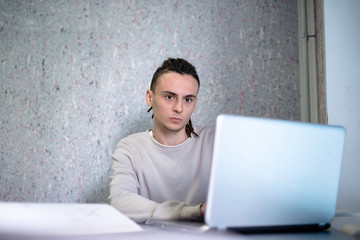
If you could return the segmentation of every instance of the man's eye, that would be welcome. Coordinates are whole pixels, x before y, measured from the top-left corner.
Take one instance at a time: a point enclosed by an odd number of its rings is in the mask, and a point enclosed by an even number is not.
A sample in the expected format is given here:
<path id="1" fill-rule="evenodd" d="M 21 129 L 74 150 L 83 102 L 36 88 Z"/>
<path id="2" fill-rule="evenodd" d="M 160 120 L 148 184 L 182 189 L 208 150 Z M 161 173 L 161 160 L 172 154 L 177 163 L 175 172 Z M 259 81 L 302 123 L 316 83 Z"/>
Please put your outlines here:
<path id="1" fill-rule="evenodd" d="M 173 98 L 173 96 L 172 95 L 168 95 L 164 97 L 168 100 L 172 100 Z"/>
<path id="2" fill-rule="evenodd" d="M 190 98 L 185 98 L 185 101 L 188 103 L 192 102 L 192 99 Z"/>

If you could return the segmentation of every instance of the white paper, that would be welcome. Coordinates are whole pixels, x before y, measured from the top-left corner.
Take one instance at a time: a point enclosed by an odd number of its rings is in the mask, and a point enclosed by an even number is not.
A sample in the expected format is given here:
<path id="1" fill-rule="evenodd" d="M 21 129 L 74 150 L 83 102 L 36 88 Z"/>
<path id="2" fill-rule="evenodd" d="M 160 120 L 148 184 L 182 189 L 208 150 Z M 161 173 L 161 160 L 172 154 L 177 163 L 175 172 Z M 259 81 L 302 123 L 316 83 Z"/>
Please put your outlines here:
<path id="1" fill-rule="evenodd" d="M 55 235 L 79 235 L 102 234 L 143 231 L 140 226 L 111 206 L 106 204 L 102 204 L 48 203 L 8 203 L 0 202 L 0 233 L 13 234 Z"/>

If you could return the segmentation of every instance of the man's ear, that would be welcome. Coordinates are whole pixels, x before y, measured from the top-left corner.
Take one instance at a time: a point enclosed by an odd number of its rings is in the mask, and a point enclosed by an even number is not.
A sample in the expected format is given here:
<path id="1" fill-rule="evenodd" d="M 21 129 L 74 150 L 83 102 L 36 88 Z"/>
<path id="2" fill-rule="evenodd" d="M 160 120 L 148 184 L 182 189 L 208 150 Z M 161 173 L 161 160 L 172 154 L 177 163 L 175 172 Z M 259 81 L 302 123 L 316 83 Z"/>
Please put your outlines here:
<path id="1" fill-rule="evenodd" d="M 151 90 L 147 90 L 146 95 L 146 104 L 150 107 L 152 107 L 152 102 L 153 92 Z"/>

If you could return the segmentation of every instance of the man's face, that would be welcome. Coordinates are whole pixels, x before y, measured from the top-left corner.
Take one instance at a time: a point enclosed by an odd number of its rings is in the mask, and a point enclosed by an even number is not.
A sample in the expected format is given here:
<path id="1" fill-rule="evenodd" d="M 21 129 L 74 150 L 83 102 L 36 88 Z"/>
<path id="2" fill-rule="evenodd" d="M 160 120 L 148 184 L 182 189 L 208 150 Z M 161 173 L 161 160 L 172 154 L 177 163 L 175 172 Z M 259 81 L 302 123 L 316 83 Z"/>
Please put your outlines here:
<path id="1" fill-rule="evenodd" d="M 153 107 L 154 121 L 154 129 L 158 129 L 164 133 L 175 133 L 183 131 L 185 132 L 185 127 L 194 111 L 196 106 L 198 89 L 199 87 L 196 79 L 190 75 L 183 75 L 173 72 L 162 74 L 157 81 L 154 92 L 148 89 L 146 99 L 147 105 Z"/>

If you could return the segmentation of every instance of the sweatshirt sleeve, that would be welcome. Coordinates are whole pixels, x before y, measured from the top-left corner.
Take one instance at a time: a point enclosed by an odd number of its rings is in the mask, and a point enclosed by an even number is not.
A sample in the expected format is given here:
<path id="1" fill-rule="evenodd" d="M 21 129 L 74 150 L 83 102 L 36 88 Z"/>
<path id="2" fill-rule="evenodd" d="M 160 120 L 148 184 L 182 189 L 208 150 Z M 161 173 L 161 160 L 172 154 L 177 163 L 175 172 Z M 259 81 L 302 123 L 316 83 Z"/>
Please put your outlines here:
<path id="1" fill-rule="evenodd" d="M 110 201 L 112 206 L 113 206 L 133 220 L 140 223 L 151 219 L 162 220 L 181 220 L 188 221 L 186 220 L 198 221 L 202 220 L 200 208 L 200 204 L 195 206 L 189 206 L 184 203 L 179 201 L 169 201 L 161 203 L 158 203 L 140 195 L 139 192 L 139 183 L 131 158 L 132 157 L 130 150 L 126 144 L 120 143 L 112 156 L 112 173 L 110 185 Z"/>

